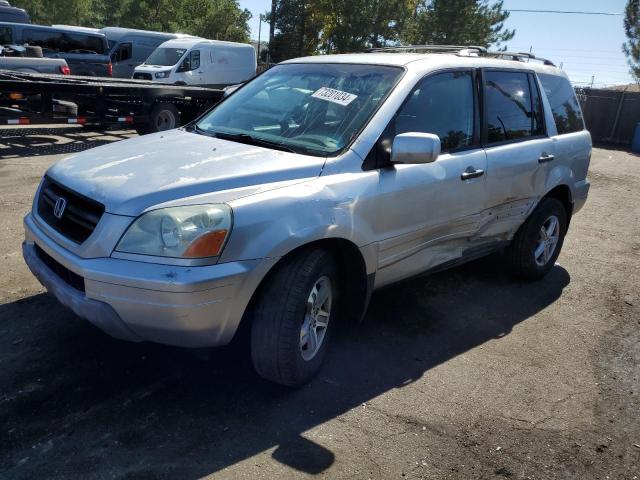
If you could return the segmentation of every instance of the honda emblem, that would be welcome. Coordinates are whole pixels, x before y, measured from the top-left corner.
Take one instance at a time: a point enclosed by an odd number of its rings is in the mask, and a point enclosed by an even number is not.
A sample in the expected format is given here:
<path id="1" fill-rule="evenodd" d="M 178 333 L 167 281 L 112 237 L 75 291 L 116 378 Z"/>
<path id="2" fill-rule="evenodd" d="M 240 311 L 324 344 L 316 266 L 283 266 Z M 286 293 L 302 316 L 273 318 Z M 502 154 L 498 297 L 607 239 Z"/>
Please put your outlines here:
<path id="1" fill-rule="evenodd" d="M 53 212 L 54 216 L 58 219 L 61 219 L 64 214 L 67 205 L 67 201 L 66 199 L 62 197 L 58 197 L 55 203 Z"/>

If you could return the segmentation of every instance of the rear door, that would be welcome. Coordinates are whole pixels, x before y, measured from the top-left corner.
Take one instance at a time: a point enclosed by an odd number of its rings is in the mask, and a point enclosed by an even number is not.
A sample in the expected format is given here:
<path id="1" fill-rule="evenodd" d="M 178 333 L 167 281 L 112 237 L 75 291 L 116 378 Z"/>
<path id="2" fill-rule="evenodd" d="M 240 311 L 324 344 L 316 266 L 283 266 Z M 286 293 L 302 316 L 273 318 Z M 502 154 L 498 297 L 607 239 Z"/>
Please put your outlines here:
<path id="1" fill-rule="evenodd" d="M 381 286 L 422 272 L 445 262 L 459 258 L 472 245 L 468 240 L 479 228 L 486 197 L 485 174 L 486 168 L 486 154 L 480 144 L 476 73 L 472 70 L 454 70 L 431 74 L 420 81 L 385 131 L 380 145 L 390 144 L 395 136 L 402 133 L 417 132 L 438 134 L 443 151 L 435 162 L 428 164 L 398 164 L 379 169 L 379 220 L 383 233 L 378 248 L 378 271 L 376 275 L 376 286 Z"/>
<path id="2" fill-rule="evenodd" d="M 484 96 L 484 120 L 483 143 L 486 150 L 488 163 L 487 182 L 488 207 L 491 214 L 491 221 L 483 229 L 483 236 L 506 239 L 522 224 L 540 196 L 544 191 L 548 169 L 546 164 L 554 159 L 554 144 L 547 135 L 541 97 L 535 74 L 526 71 L 487 69 L 483 72 Z"/>

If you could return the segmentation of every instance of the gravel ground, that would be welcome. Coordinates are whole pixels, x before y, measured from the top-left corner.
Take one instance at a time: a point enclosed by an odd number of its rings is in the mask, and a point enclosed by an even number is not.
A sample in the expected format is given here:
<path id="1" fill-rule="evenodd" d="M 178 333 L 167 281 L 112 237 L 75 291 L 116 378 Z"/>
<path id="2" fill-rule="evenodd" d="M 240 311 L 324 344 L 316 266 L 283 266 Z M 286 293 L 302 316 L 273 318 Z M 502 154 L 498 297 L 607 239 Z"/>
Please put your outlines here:
<path id="1" fill-rule="evenodd" d="M 587 205 L 574 219 L 559 262 L 543 282 L 517 283 L 506 272 L 499 255 L 446 272 L 408 282 L 377 292 L 363 324 L 341 326 L 326 366 L 314 382 L 295 392 L 259 380 L 239 347 L 219 348 L 206 361 L 185 350 L 145 344 L 131 344 L 111 339 L 65 309 L 43 291 L 21 260 L 22 217 L 28 210 L 39 176 L 64 152 L 125 138 L 129 132 L 92 133 L 81 130 L 40 129 L 27 137 L 0 138 L 0 380 L 0 479 L 106 479 L 291 478 L 317 476 L 330 478 L 529 479 L 640 479 L 640 158 L 621 151 L 594 149 L 590 177 L 593 185 Z"/>

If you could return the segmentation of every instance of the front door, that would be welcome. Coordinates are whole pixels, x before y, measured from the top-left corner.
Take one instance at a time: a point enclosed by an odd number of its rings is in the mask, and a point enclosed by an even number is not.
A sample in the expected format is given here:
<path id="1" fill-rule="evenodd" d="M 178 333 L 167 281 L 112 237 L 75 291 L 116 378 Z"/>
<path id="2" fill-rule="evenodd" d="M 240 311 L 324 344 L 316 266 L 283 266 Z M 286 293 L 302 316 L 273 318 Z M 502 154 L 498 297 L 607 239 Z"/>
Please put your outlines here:
<path id="1" fill-rule="evenodd" d="M 111 58 L 113 70 L 113 76 L 117 78 L 131 78 L 136 65 L 133 62 L 133 45 L 129 41 L 118 45 L 111 55 Z"/>
<path id="2" fill-rule="evenodd" d="M 406 278 L 462 256 L 472 245 L 469 240 L 481 226 L 486 199 L 485 173 L 487 168 L 486 155 L 480 144 L 479 119 L 475 72 L 471 70 L 457 70 L 432 74 L 420 81 L 383 135 L 391 139 L 399 133 L 418 132 L 438 134 L 442 145 L 442 153 L 435 162 L 428 164 L 398 164 L 381 169 L 379 173 L 379 205 L 383 234 L 378 246 L 378 271 L 376 277 L 376 287 Z"/>

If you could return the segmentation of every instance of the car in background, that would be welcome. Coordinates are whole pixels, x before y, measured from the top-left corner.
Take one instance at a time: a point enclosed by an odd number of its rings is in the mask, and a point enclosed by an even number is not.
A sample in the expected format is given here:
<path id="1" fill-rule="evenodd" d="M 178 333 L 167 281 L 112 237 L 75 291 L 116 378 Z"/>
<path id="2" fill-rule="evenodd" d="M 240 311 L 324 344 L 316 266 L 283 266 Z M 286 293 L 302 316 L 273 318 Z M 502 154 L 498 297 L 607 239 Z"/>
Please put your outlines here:
<path id="1" fill-rule="evenodd" d="M 101 33 L 81 31 L 67 27 L 51 27 L 29 24 L 0 22 L 0 44 L 28 45 L 41 47 L 45 57 L 52 58 L 60 58 L 66 61 L 73 75 L 100 77 L 112 77 L 112 64 L 108 53 L 109 49 L 106 37 Z"/>
<path id="2" fill-rule="evenodd" d="M 24 9 L 11 6 L 9 2 L 5 0 L 0 0 L 0 22 L 4 22 L 23 23 L 25 24 L 30 23 L 30 18 L 28 14 Z"/>
<path id="3" fill-rule="evenodd" d="M 167 41 L 160 45 L 143 64 L 135 68 L 133 78 L 178 85 L 189 85 L 216 88 L 220 88 L 244 82 L 255 76 L 257 64 L 255 48 L 249 44 L 193 38 L 181 38 Z"/>
<path id="4" fill-rule="evenodd" d="M 110 50 L 110 55 L 113 67 L 113 76 L 120 78 L 131 78 L 135 68 L 144 63 L 151 54 L 163 43 L 169 40 L 176 39 L 193 39 L 198 38 L 185 34 L 161 32 L 115 27 L 106 27 L 99 30 L 98 31 L 107 37 Z"/>

